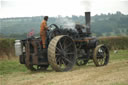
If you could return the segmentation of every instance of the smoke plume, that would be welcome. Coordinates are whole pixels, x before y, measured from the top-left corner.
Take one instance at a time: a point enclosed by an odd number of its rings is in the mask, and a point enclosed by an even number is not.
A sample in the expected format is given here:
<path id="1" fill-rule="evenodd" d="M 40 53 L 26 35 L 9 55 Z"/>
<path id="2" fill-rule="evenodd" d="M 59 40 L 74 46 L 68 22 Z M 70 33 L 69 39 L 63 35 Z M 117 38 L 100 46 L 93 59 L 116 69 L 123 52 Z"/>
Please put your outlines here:
<path id="1" fill-rule="evenodd" d="M 84 11 L 91 11 L 91 0 L 82 0 L 81 3 L 82 7 L 83 5 Z"/>
<path id="2" fill-rule="evenodd" d="M 60 26 L 61 24 L 64 28 L 68 28 L 73 29 L 75 26 L 75 22 L 70 19 L 66 17 L 58 17 L 58 20 L 57 18 L 56 23 L 60 23 Z"/>

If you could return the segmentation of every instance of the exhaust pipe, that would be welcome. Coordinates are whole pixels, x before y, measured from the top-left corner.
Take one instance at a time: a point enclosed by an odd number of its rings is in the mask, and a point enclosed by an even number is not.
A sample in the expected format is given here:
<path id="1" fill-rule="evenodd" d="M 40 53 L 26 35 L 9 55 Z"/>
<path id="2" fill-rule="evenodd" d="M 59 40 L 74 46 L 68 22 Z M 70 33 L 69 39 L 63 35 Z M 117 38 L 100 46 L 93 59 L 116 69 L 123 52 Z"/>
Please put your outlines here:
<path id="1" fill-rule="evenodd" d="M 85 20 L 86 32 L 87 34 L 91 34 L 91 28 L 90 24 L 91 20 L 90 14 L 92 13 L 89 12 L 85 12 Z"/>

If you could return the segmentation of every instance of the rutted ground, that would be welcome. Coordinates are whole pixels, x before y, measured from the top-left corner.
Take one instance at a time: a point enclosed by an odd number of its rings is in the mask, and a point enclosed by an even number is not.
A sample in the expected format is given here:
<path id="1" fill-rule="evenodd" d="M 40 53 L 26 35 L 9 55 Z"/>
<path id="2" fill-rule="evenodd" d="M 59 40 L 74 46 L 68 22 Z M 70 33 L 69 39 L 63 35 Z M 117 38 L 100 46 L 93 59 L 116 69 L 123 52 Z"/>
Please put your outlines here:
<path id="1" fill-rule="evenodd" d="M 28 71 L 29 72 L 20 72 L 4 75 L 6 76 L 0 76 L 0 85 L 128 85 L 128 60 L 117 60 L 115 61 L 110 61 L 110 62 L 107 66 L 101 67 L 96 67 L 92 64 L 89 64 L 86 66 L 77 67 L 77 66 L 72 69 L 74 70 L 67 72 L 56 72 L 50 69 L 48 71 L 44 72 L 37 72 L 33 73 Z"/>

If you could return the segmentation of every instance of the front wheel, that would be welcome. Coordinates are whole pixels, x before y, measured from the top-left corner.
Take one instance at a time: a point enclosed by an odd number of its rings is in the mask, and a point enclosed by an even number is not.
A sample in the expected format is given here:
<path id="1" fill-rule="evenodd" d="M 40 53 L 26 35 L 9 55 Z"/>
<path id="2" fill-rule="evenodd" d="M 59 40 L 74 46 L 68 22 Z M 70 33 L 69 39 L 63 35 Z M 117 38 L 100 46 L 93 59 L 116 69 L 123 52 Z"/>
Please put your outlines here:
<path id="1" fill-rule="evenodd" d="M 94 64 L 97 66 L 103 66 L 108 64 L 109 60 L 109 51 L 107 47 L 104 45 L 103 44 L 96 46 L 96 48 L 94 49 L 93 58 Z"/>

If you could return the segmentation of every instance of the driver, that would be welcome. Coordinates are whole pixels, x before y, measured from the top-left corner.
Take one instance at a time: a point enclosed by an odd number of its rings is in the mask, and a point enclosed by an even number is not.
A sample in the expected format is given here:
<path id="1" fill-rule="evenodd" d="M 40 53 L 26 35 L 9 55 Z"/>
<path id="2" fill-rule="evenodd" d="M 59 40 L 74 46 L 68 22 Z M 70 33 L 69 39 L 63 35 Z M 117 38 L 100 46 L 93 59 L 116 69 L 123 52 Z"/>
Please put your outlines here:
<path id="1" fill-rule="evenodd" d="M 46 48 L 45 42 L 46 38 L 46 35 L 48 28 L 47 26 L 48 16 L 45 16 L 43 21 L 41 22 L 40 29 L 40 36 L 42 40 L 43 48 Z"/>

